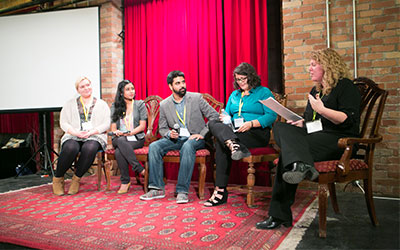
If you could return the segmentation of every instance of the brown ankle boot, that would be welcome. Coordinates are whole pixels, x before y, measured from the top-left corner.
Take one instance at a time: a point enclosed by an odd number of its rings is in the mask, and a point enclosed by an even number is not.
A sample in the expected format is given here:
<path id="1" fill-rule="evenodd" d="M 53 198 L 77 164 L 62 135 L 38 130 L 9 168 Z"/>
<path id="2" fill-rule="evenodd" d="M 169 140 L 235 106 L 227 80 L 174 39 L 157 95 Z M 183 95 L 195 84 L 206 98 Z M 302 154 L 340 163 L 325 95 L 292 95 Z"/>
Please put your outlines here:
<path id="1" fill-rule="evenodd" d="M 80 181 L 81 178 L 78 177 L 74 174 L 72 178 L 71 184 L 69 188 L 68 194 L 70 195 L 74 195 L 74 194 L 78 193 L 79 189 Z"/>
<path id="2" fill-rule="evenodd" d="M 64 195 L 64 177 L 53 177 L 53 183 L 52 188 L 53 186 L 53 192 L 54 194 L 59 196 Z"/>

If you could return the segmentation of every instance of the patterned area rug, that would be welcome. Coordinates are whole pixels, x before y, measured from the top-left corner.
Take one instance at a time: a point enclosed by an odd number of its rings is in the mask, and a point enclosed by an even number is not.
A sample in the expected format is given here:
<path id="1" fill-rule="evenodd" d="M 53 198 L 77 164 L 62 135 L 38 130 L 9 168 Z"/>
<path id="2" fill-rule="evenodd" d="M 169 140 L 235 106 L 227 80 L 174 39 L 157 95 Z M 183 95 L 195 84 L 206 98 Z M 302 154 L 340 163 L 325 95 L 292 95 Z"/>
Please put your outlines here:
<path id="1" fill-rule="evenodd" d="M 225 249 L 237 250 L 242 249 L 276 249 L 291 229 L 282 227 L 278 230 L 259 230 L 255 228 L 255 223 L 261 220 L 267 215 L 269 196 L 256 200 L 257 207 L 249 209 L 245 203 L 245 195 L 239 193 L 231 192 L 227 204 L 212 208 L 203 207 L 204 201 L 198 199 L 196 183 L 192 183 L 189 197 L 191 203 L 183 204 L 176 204 L 174 194 L 175 183 L 169 182 L 166 188 L 166 198 L 152 201 L 140 201 L 139 196 L 143 194 L 142 186 L 132 185 L 128 194 L 122 195 L 115 194 L 120 182 L 117 176 L 112 178 L 112 191 L 96 191 L 95 176 L 82 178 L 80 191 L 77 195 L 56 197 L 52 194 L 51 185 L 46 185 L 3 194 L 0 194 L 0 241 L 41 249 Z M 295 224 L 316 196 L 315 192 L 310 191 L 298 190 L 296 201 L 293 207 L 294 222 Z M 213 186 L 209 185 L 206 191 L 207 198 Z M 271 191 L 266 187 L 258 187 L 259 191 Z"/>

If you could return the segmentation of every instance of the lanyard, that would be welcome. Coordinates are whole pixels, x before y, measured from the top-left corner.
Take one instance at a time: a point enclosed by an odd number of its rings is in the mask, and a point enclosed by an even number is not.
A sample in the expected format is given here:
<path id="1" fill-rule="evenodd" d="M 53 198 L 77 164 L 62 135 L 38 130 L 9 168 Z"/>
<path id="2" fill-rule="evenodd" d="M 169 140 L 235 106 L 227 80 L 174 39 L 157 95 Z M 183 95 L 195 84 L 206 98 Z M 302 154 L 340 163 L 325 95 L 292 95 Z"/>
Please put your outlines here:
<path id="1" fill-rule="evenodd" d="M 312 121 L 315 121 L 316 117 L 316 112 L 317 111 L 313 110 L 313 117 Z M 321 97 L 320 96 L 322 102 L 323 93 Z M 319 95 L 322 93 L 320 92 L 318 95 Z"/>
<path id="2" fill-rule="evenodd" d="M 185 104 L 184 109 L 183 119 L 181 118 L 177 110 L 176 111 L 177 116 L 178 118 L 184 126 L 185 127 L 186 127 L 185 123 L 186 113 L 186 106 Z"/>
<path id="3" fill-rule="evenodd" d="M 82 100 L 82 95 L 80 98 L 80 101 L 82 105 L 85 118 L 86 123 L 88 120 L 89 109 L 86 109 L 86 108 Z"/>
<path id="4" fill-rule="evenodd" d="M 241 114 L 241 110 L 243 106 L 244 103 L 243 102 L 244 90 L 241 94 L 241 98 L 239 104 L 239 110 L 238 115 L 240 118 Z"/>
<path id="5" fill-rule="evenodd" d="M 134 103 L 132 100 L 132 105 L 131 114 L 128 116 L 127 114 L 124 119 L 126 128 L 127 130 L 131 130 L 132 129 L 133 131 L 133 126 L 131 129 L 131 123 L 133 120 L 134 107 Z"/>

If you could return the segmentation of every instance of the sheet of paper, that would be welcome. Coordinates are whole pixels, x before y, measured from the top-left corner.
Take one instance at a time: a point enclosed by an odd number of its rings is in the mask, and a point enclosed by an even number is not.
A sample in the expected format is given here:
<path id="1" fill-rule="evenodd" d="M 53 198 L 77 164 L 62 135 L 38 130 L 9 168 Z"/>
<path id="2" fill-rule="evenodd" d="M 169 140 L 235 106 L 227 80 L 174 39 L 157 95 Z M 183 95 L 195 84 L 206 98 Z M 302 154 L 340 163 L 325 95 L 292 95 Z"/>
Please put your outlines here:
<path id="1" fill-rule="evenodd" d="M 264 100 L 260 100 L 260 102 L 287 120 L 290 120 L 295 121 L 303 119 L 303 118 L 292 111 L 288 109 L 282 105 L 277 101 L 271 97 L 267 98 L 269 99 Z"/>

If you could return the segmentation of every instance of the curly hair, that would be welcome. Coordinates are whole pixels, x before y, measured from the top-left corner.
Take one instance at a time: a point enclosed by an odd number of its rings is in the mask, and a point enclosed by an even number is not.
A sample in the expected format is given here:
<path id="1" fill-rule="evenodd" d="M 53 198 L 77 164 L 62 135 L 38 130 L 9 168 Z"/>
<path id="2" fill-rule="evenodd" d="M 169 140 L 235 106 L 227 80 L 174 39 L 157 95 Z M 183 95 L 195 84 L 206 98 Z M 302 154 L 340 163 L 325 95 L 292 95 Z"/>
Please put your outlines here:
<path id="1" fill-rule="evenodd" d="M 260 77 L 257 73 L 253 66 L 248 63 L 244 62 L 243 62 L 235 68 L 233 72 L 233 77 L 234 81 L 233 83 L 235 91 L 236 89 L 240 89 L 242 91 L 236 81 L 235 74 L 242 75 L 246 75 L 247 77 L 247 82 L 250 88 L 254 88 L 259 86 L 261 85 L 261 81 Z"/>
<path id="2" fill-rule="evenodd" d="M 334 50 L 330 48 L 326 48 L 328 49 L 323 49 L 311 52 L 311 59 L 314 59 L 317 63 L 321 65 L 324 71 L 322 82 L 326 83 L 326 87 L 322 88 L 321 83 L 317 83 L 316 86 L 317 91 L 321 91 L 323 89 L 323 94 L 328 95 L 334 87 L 336 87 L 338 80 L 344 78 L 349 78 L 350 76 L 349 70 L 342 57 Z"/>
<path id="3" fill-rule="evenodd" d="M 126 105 L 124 97 L 124 89 L 127 84 L 133 84 L 134 88 L 135 87 L 133 83 L 131 81 L 127 80 L 122 80 L 124 81 L 119 82 L 116 93 L 114 103 L 114 111 L 112 115 L 112 122 L 116 122 L 117 121 L 125 116 L 126 109 Z M 135 100 L 135 95 L 134 98 Z"/>

